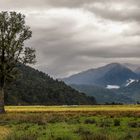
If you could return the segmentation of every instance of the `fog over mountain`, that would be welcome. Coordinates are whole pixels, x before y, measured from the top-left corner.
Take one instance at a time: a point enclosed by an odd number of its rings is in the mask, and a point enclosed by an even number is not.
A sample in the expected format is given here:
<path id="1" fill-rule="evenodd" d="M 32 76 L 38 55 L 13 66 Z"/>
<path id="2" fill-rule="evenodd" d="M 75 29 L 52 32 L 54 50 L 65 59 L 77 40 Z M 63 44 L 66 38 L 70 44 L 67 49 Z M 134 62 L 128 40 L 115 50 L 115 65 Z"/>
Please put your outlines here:
<path id="1" fill-rule="evenodd" d="M 21 12 L 26 15 L 26 20 L 28 24 L 31 28 L 33 32 L 33 36 L 30 41 L 26 42 L 26 46 L 28 45 L 35 48 L 37 51 L 37 58 L 38 62 L 34 67 L 45 72 L 49 74 L 54 77 L 63 77 L 71 75 L 90 68 L 95 68 L 113 62 L 126 63 L 139 64 L 140 60 L 140 1 L 138 0 L 73 0 L 26 0 L 22 1 L 18 0 L 0 0 L 0 10 L 13 10 L 19 12 Z"/>

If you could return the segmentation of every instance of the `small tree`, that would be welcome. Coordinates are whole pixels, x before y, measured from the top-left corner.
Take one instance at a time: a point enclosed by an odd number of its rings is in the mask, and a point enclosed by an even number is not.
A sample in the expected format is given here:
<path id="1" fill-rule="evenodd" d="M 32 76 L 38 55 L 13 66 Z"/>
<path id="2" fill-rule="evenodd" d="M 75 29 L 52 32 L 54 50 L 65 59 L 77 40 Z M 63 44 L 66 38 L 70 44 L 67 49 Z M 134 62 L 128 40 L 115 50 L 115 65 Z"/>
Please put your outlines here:
<path id="1" fill-rule="evenodd" d="M 4 91 L 5 87 L 9 81 L 11 81 L 16 78 L 17 72 L 17 64 L 21 63 L 26 64 L 31 64 L 35 63 L 35 50 L 31 48 L 27 47 L 24 47 L 24 41 L 31 38 L 32 34 L 32 32 L 30 29 L 30 27 L 26 26 L 25 21 L 25 16 L 20 13 L 12 12 L 0 12 L 0 113 L 4 113 L 5 112 L 4 107 Z"/>

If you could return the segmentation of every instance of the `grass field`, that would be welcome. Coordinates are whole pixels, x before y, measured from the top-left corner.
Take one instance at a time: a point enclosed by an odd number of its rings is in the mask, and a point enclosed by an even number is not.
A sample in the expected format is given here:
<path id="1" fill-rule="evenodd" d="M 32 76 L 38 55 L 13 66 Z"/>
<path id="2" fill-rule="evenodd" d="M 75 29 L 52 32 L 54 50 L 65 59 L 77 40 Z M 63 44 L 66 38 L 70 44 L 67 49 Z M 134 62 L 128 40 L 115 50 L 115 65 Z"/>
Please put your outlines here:
<path id="1" fill-rule="evenodd" d="M 6 106 L 6 114 L 0 115 L 0 139 L 3 140 L 140 140 L 140 105 L 119 105 L 117 106 Z"/>
<path id="2" fill-rule="evenodd" d="M 95 111 L 136 111 L 140 112 L 140 105 L 113 105 L 115 106 L 111 105 L 97 105 L 93 106 L 46 106 L 48 107 L 44 106 L 6 106 L 6 111 L 9 112 L 56 112 L 56 111 L 58 112 L 69 111 L 67 112 L 72 111 L 83 111 L 85 112 L 92 111 L 90 112 Z"/>

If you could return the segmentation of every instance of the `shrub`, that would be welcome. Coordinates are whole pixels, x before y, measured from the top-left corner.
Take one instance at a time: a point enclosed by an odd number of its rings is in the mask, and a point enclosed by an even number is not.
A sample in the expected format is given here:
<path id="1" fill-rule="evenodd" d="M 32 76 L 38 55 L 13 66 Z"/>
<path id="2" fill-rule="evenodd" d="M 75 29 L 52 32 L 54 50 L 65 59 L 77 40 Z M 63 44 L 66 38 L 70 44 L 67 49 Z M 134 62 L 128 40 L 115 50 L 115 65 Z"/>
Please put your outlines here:
<path id="1" fill-rule="evenodd" d="M 100 126 L 98 127 L 110 127 L 112 122 L 108 120 L 101 120 L 98 125 Z"/>
<path id="2" fill-rule="evenodd" d="M 83 122 L 86 124 L 95 124 L 96 122 L 96 120 L 94 119 L 87 119 Z"/>
<path id="3" fill-rule="evenodd" d="M 129 122 L 128 125 L 129 127 L 136 128 L 138 127 L 138 123 L 134 121 L 133 122 Z"/>
<path id="4" fill-rule="evenodd" d="M 116 119 L 114 119 L 114 126 L 120 126 L 120 120 Z"/>
<path id="5" fill-rule="evenodd" d="M 82 127 L 79 127 L 78 130 L 75 131 L 75 133 L 82 135 L 88 135 L 92 134 L 90 130 Z"/>
<path id="6" fill-rule="evenodd" d="M 81 122 L 79 118 L 68 118 L 70 119 L 66 119 L 65 122 L 69 124 L 77 124 L 81 123 Z"/>

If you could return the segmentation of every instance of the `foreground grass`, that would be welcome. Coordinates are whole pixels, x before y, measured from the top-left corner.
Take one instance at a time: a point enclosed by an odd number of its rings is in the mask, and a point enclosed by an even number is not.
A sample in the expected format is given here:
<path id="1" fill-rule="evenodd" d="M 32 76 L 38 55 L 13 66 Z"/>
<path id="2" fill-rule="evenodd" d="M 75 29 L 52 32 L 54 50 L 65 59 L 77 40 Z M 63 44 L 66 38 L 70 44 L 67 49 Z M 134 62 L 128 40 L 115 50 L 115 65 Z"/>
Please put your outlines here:
<path id="1" fill-rule="evenodd" d="M 3 140 L 140 140 L 140 106 L 129 105 L 131 106 L 51 106 L 47 107 L 43 106 L 25 106 L 27 107 L 21 106 L 6 106 L 7 113 L 3 115 L 0 115 L 0 139 Z"/>

